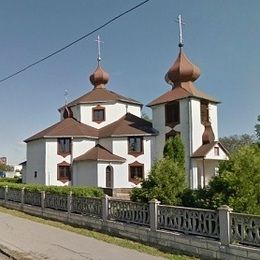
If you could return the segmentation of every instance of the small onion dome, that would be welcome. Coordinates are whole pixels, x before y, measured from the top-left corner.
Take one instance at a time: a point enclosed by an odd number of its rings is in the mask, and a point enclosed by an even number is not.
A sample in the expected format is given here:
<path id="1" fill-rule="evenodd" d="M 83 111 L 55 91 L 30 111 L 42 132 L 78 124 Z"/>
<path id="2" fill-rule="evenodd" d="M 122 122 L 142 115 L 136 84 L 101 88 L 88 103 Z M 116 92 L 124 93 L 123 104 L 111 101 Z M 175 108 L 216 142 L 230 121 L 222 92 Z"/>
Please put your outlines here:
<path id="1" fill-rule="evenodd" d="M 184 53 L 183 49 L 181 46 L 179 54 L 177 59 L 173 65 L 166 74 L 165 77 L 166 82 L 172 85 L 176 85 L 176 83 L 192 81 L 192 82 L 196 80 L 200 75 L 200 70 L 196 65 L 192 64 L 190 60 L 188 59 Z"/>
<path id="2" fill-rule="evenodd" d="M 71 109 L 69 107 L 65 106 L 64 108 L 63 117 L 64 119 L 69 118 L 73 118 L 73 113 Z"/>
<path id="3" fill-rule="evenodd" d="M 210 122 L 207 122 L 204 124 L 205 128 L 204 132 L 202 136 L 202 143 L 205 144 L 213 142 L 215 139 L 215 137 L 212 129 L 211 124 Z"/>
<path id="4" fill-rule="evenodd" d="M 101 67 L 98 63 L 98 66 L 94 73 L 91 75 L 90 76 L 90 81 L 95 88 L 105 88 L 105 83 L 106 85 L 109 79 L 109 74 L 101 68 Z"/>

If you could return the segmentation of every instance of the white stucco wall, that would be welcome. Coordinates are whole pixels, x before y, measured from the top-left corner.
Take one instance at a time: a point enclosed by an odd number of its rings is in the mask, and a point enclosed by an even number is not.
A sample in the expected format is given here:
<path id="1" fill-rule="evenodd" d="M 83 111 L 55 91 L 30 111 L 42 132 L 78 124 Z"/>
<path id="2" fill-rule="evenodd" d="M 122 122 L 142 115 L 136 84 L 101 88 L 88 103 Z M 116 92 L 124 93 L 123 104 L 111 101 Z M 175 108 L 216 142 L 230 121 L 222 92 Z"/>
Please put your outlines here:
<path id="1" fill-rule="evenodd" d="M 154 128 L 160 133 L 156 136 L 155 140 L 154 153 L 155 157 L 157 160 L 163 157 L 163 149 L 165 142 L 165 134 L 171 130 L 170 128 L 165 126 L 165 108 L 164 104 L 160 105 L 154 106 L 152 108 L 152 118 L 153 128 Z"/>
<path id="2" fill-rule="evenodd" d="M 83 186 L 81 185 L 90 186 L 98 186 L 97 175 L 97 162 L 95 161 L 84 161 L 82 162 L 77 162 L 73 164 L 73 177 L 72 175 L 73 181 L 73 185 L 74 185 Z"/>
<path id="3" fill-rule="evenodd" d="M 216 142 L 218 139 L 218 120 L 217 109 L 217 105 L 215 104 L 210 103 L 208 107 L 209 107 L 209 119 L 211 123 L 212 128 L 215 138 Z"/>
<path id="4" fill-rule="evenodd" d="M 99 144 L 105 148 L 110 151 L 112 151 L 112 138 L 101 138 L 103 139 L 99 139 Z"/>
<path id="5" fill-rule="evenodd" d="M 133 163 L 137 161 L 139 163 L 144 164 L 144 177 L 146 178 L 151 168 L 152 160 L 151 143 L 153 142 L 154 138 L 155 137 L 144 137 L 143 142 L 144 153 L 136 157 L 132 155 L 128 154 L 128 138 L 126 137 L 124 138 L 118 138 L 113 140 L 113 153 L 122 157 L 126 159 L 126 162 L 122 164 L 117 166 L 116 168 L 115 175 L 118 178 L 115 178 L 114 184 L 114 188 L 131 188 L 137 186 L 133 183 L 129 181 L 129 164 Z"/>
<path id="6" fill-rule="evenodd" d="M 95 146 L 97 141 L 96 140 L 96 139 L 77 138 L 73 138 L 72 143 L 72 149 L 73 159 L 78 157 L 79 156 L 85 153 Z"/>
<path id="7" fill-rule="evenodd" d="M 116 103 L 100 103 L 100 106 L 105 108 L 105 121 L 100 123 L 93 122 L 92 119 L 92 109 L 96 107 L 99 104 L 82 104 L 78 105 L 80 108 L 80 118 L 81 122 L 96 128 L 99 129 L 117 120 L 123 116 L 128 112 L 133 114 L 139 117 L 141 117 L 141 105 L 125 104 L 118 102 Z"/>
<path id="8" fill-rule="evenodd" d="M 28 143 L 27 144 L 27 156 L 26 175 L 25 177 L 26 183 L 36 183 L 45 184 L 45 158 L 46 146 L 44 138 L 39 140 L 35 140 Z M 37 173 L 37 177 L 34 177 L 35 173 L 36 171 Z"/>

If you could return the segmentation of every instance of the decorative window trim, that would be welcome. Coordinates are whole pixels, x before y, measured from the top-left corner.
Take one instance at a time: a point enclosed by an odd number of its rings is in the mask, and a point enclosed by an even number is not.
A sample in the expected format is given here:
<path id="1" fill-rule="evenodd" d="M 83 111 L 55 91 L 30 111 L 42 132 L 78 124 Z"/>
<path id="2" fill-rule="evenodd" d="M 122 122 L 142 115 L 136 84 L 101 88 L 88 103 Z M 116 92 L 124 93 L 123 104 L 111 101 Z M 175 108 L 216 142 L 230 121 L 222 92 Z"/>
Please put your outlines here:
<path id="1" fill-rule="evenodd" d="M 71 169 L 71 165 L 68 163 L 64 161 L 61 163 L 57 164 L 57 180 L 58 180 L 64 183 L 68 181 L 71 181 L 71 176 L 72 174 Z M 68 174 L 69 172 L 68 176 L 64 176 L 66 177 L 62 176 L 61 178 L 60 173 L 61 167 L 69 169 L 68 170 Z"/>
<path id="2" fill-rule="evenodd" d="M 128 169 L 129 175 L 129 182 L 131 182 L 135 184 L 136 185 L 140 183 L 144 180 L 144 164 L 138 163 L 140 162 L 135 161 L 134 163 L 129 164 L 129 171 Z M 142 177 L 138 177 L 132 178 L 131 175 L 131 168 L 134 167 L 140 167 L 141 169 L 141 173 Z"/>
<path id="3" fill-rule="evenodd" d="M 128 154 L 133 155 L 131 156 L 137 157 L 142 154 L 144 154 L 144 146 L 143 144 L 144 140 L 143 136 L 132 136 L 128 137 Z M 132 151 L 130 148 L 130 139 L 133 138 L 137 138 L 141 139 L 141 149 L 140 153 L 139 151 Z"/>
<path id="4" fill-rule="evenodd" d="M 62 156 L 65 157 L 68 155 L 70 155 L 72 150 L 72 142 L 71 138 L 58 138 L 57 141 L 57 154 Z M 67 152 L 62 151 L 60 142 L 61 140 L 65 140 L 65 139 L 69 140 L 70 144 L 69 145 L 69 151 Z"/>
<path id="5" fill-rule="evenodd" d="M 175 138 L 176 136 L 182 134 L 178 131 L 175 131 L 173 128 L 172 130 L 165 134 L 165 141 L 166 141 L 171 138 Z"/>
<path id="6" fill-rule="evenodd" d="M 99 105 L 95 106 L 97 107 L 92 108 L 92 121 L 98 123 L 98 124 L 105 121 L 106 117 L 105 112 L 105 107 L 103 107 Z M 103 111 L 103 119 L 101 120 L 96 119 L 95 116 L 95 111 Z"/>
<path id="7" fill-rule="evenodd" d="M 171 102 L 165 105 L 165 125 L 170 127 L 172 128 L 179 124 L 180 124 L 180 105 L 179 101 L 175 101 Z M 170 120 L 169 115 L 169 109 L 173 109 L 169 107 L 174 107 L 172 106 L 177 106 L 174 108 L 178 111 L 175 113 L 178 113 L 177 116 L 178 117 L 176 121 L 174 121 Z"/>

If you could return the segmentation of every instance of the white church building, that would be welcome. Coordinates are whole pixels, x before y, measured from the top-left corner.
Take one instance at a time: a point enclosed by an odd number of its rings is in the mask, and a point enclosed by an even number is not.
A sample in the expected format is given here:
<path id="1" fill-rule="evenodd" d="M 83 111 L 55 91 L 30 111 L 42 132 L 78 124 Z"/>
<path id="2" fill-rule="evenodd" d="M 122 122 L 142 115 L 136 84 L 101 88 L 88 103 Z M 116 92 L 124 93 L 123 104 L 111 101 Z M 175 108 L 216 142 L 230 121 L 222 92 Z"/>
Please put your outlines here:
<path id="1" fill-rule="evenodd" d="M 228 158 L 228 153 L 218 140 L 217 100 L 199 90 L 195 87 L 194 82 L 200 75 L 200 69 L 191 63 L 184 53 L 182 41 L 180 40 L 178 57 L 165 76 L 165 80 L 170 86 L 170 90 L 148 104 L 152 111 L 152 123 L 141 118 L 142 104 L 136 100 L 123 96 L 108 89 L 107 84 L 109 80 L 109 75 L 100 65 L 100 56 L 99 54 L 97 70 L 89 77 L 93 88 L 84 95 L 60 108 L 60 121 L 40 132 L 25 140 L 27 147 L 27 161 L 23 169 L 23 183 L 38 183 L 48 185 L 79 185 L 96 186 L 109 189 L 128 189 L 138 186 L 148 175 L 154 162 L 163 157 L 163 148 L 167 139 L 179 133 L 185 147 L 185 155 L 187 179 L 188 185 L 194 189 L 207 185 L 210 178 L 218 174 L 218 162 Z"/>

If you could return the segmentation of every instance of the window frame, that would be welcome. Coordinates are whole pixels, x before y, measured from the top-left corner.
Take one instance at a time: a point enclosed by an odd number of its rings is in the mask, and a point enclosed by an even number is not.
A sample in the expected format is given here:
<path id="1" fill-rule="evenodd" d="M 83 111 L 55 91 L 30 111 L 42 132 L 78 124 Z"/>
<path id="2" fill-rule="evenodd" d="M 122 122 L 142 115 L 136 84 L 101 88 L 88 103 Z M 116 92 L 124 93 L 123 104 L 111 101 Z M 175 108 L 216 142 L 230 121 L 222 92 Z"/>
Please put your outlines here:
<path id="1" fill-rule="evenodd" d="M 136 157 L 144 153 L 144 147 L 143 143 L 144 139 L 143 136 L 129 136 L 128 139 L 128 154 L 132 155 Z M 140 139 L 140 151 L 135 151 L 131 150 L 131 145 L 130 140 L 133 139 Z M 133 142 L 136 143 L 138 142 Z"/>
<path id="2" fill-rule="evenodd" d="M 179 101 L 172 101 L 174 102 L 167 103 L 165 106 L 165 125 L 171 127 L 173 127 L 179 124 L 180 124 L 180 105 Z M 175 112 L 174 112 L 175 118 L 177 115 L 177 120 L 172 120 L 172 116 L 171 113 L 172 111 L 177 111 Z"/>
<path id="3" fill-rule="evenodd" d="M 67 138 L 58 138 L 57 141 L 57 154 L 62 156 L 64 157 L 71 154 L 72 150 L 72 139 L 70 138 L 65 137 Z M 69 147 L 68 152 L 65 148 L 65 152 L 62 148 L 62 146 L 61 141 L 63 140 L 68 140 L 69 142 Z M 66 143 L 65 146 L 66 148 Z"/>
<path id="4" fill-rule="evenodd" d="M 129 165 L 129 182 L 131 182 L 135 184 L 136 185 L 140 183 L 144 180 L 144 164 L 138 163 L 140 162 L 135 161 L 134 163 L 130 164 Z M 141 173 L 140 176 L 136 176 L 132 177 L 132 171 L 130 171 L 134 168 L 136 168 L 141 169 Z"/>
<path id="5" fill-rule="evenodd" d="M 99 105 L 95 106 L 97 107 L 92 108 L 92 121 L 98 123 L 98 124 L 105 121 L 106 119 L 105 111 L 105 107 L 103 107 Z M 97 117 L 96 116 L 95 112 L 101 112 L 99 111 L 103 111 L 103 115 L 102 119 L 100 119 Z"/>
<path id="6" fill-rule="evenodd" d="M 71 181 L 72 171 L 71 166 L 70 164 L 66 162 L 63 162 L 57 165 L 57 180 L 62 181 L 60 182 L 64 182 Z M 62 172 L 62 174 L 61 173 L 61 168 L 62 170 L 66 169 L 66 172 Z M 62 176 L 60 175 L 64 175 Z"/>
<path id="7" fill-rule="evenodd" d="M 220 155 L 220 151 L 219 147 L 214 147 L 214 156 L 219 156 Z"/>

